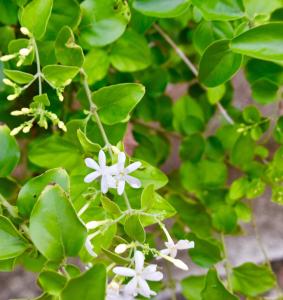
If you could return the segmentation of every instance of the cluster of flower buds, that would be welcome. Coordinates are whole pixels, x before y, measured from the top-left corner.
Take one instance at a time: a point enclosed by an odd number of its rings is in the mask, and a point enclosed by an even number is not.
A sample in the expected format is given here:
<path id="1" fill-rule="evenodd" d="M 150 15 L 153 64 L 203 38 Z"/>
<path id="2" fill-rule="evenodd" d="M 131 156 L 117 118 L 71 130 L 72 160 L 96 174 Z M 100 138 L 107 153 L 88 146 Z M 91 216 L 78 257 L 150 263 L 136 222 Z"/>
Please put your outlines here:
<path id="1" fill-rule="evenodd" d="M 16 99 L 21 93 L 23 89 L 15 83 L 9 79 L 5 78 L 4 77 L 3 82 L 4 84 L 13 88 L 13 94 L 8 95 L 7 100 L 12 101 Z"/>
<path id="2" fill-rule="evenodd" d="M 30 39 L 26 47 L 20 49 L 18 52 L 2 56 L 1 58 L 0 56 L 0 61 L 5 62 L 17 58 L 18 60 L 16 65 L 19 67 L 24 63 L 27 57 L 31 54 L 34 49 L 33 50 L 33 45 L 31 40 Z M 24 27 L 20 27 L 22 28 L 20 29 L 23 34 L 28 36 L 30 37 L 31 35 L 28 29 Z"/>
<path id="3" fill-rule="evenodd" d="M 23 131 L 23 133 L 28 133 L 31 129 L 32 128 L 35 121 L 37 120 L 37 124 L 41 127 L 45 128 L 46 130 L 48 127 L 48 119 L 51 120 L 52 124 L 55 126 L 57 126 L 64 131 L 68 131 L 63 121 L 60 120 L 57 115 L 41 108 L 22 108 L 21 110 L 17 110 L 10 113 L 14 116 L 19 116 L 24 115 L 32 117 L 30 120 L 23 123 L 19 126 L 15 128 L 11 131 L 11 135 L 15 135 L 19 133 L 21 131 Z"/>

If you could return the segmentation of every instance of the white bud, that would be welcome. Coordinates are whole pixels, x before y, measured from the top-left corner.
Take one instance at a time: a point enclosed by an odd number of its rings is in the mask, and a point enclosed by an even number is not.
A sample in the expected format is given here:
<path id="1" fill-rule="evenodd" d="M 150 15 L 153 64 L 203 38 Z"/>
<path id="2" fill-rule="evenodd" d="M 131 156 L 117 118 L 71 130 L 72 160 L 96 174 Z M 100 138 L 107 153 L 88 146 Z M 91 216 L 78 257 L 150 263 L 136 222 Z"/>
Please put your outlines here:
<path id="1" fill-rule="evenodd" d="M 65 125 L 64 122 L 60 121 L 58 123 L 58 127 L 64 131 L 65 131 L 66 133 L 67 129 Z"/>
<path id="2" fill-rule="evenodd" d="M 29 30 L 25 27 L 21 27 L 20 30 L 22 33 L 22 34 L 27 35 L 29 36 L 30 34 Z"/>
<path id="3" fill-rule="evenodd" d="M 28 114 L 31 110 L 28 108 L 22 108 L 21 110 L 24 114 Z"/>
<path id="4" fill-rule="evenodd" d="M 86 224 L 87 229 L 94 229 L 108 222 L 107 220 L 102 220 L 104 221 L 91 221 Z"/>
<path id="5" fill-rule="evenodd" d="M 10 86 L 14 87 L 15 85 L 16 84 L 9 79 L 5 78 L 3 79 L 3 83 L 9 86 Z"/>
<path id="6" fill-rule="evenodd" d="M 57 94 L 60 101 L 62 102 L 64 99 L 64 97 L 62 93 L 58 92 Z"/>
<path id="7" fill-rule="evenodd" d="M 10 94 L 12 95 L 8 95 L 7 100 L 12 101 L 16 99 L 19 95 L 17 94 Z"/>
<path id="8" fill-rule="evenodd" d="M 16 55 L 15 54 L 11 54 L 9 55 L 5 55 L 1 57 L 0 56 L 0 61 L 5 62 L 10 60 L 16 57 Z"/>
<path id="9" fill-rule="evenodd" d="M 11 114 L 12 116 L 16 116 L 23 115 L 22 111 L 16 110 L 17 111 L 12 111 Z"/>
<path id="10" fill-rule="evenodd" d="M 120 245 L 116 246 L 115 251 L 115 253 L 120 254 L 124 253 L 128 248 L 128 245 L 126 244 L 118 244 Z"/>
<path id="11" fill-rule="evenodd" d="M 182 261 L 179 259 L 174 259 L 172 262 L 175 266 L 185 271 L 189 270 L 188 269 L 188 266 Z"/>
<path id="12" fill-rule="evenodd" d="M 20 126 L 13 129 L 10 133 L 11 136 L 17 135 L 22 129 L 23 127 L 23 125 L 20 125 Z"/>
<path id="13" fill-rule="evenodd" d="M 32 50 L 27 48 L 23 48 L 19 50 L 19 53 L 20 55 L 25 57 L 29 55 L 31 51 Z"/>
<path id="14" fill-rule="evenodd" d="M 28 125 L 23 128 L 23 133 L 28 133 L 32 127 L 32 125 L 34 124 L 30 123 Z"/>

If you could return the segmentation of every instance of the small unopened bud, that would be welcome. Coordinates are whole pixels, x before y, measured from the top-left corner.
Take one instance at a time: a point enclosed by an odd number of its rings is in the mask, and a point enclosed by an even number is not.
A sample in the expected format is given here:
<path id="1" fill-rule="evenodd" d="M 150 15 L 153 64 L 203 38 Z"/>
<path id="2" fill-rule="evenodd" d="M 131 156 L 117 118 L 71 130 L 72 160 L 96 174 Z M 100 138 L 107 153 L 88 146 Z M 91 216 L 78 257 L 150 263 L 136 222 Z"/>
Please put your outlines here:
<path id="1" fill-rule="evenodd" d="M 58 123 L 58 127 L 64 131 L 65 131 L 66 133 L 67 129 L 65 125 L 64 122 L 60 121 Z"/>
<path id="2" fill-rule="evenodd" d="M 4 84 L 9 86 L 14 87 L 16 86 L 14 82 L 13 82 L 9 79 L 8 78 L 4 78 L 3 81 Z"/>
<path id="3" fill-rule="evenodd" d="M 23 62 L 24 64 L 25 57 L 21 56 L 16 65 L 18 67 L 22 66 Z"/>
<path id="4" fill-rule="evenodd" d="M 23 128 L 23 133 L 28 133 L 32 127 L 33 125 L 34 124 L 30 123 Z"/>
<path id="5" fill-rule="evenodd" d="M 57 92 L 57 95 L 60 101 L 62 102 L 64 99 L 64 97 L 62 93 L 61 92 Z"/>
<path id="6" fill-rule="evenodd" d="M 25 57 L 29 55 L 31 51 L 31 49 L 27 48 L 23 48 L 19 50 L 19 53 L 20 55 Z"/>
<path id="7" fill-rule="evenodd" d="M 108 222 L 107 220 L 102 220 L 104 221 L 91 221 L 86 224 L 87 229 L 94 229 Z"/>
<path id="8" fill-rule="evenodd" d="M 128 245 L 126 244 L 118 244 L 120 245 L 116 246 L 115 251 L 115 253 L 120 254 L 124 253 L 128 248 Z"/>
<path id="9" fill-rule="evenodd" d="M 22 129 L 24 126 L 25 125 L 20 125 L 20 126 L 13 129 L 10 133 L 11 136 L 17 135 Z"/>
<path id="10" fill-rule="evenodd" d="M 29 30 L 25 27 L 21 27 L 20 30 L 22 34 L 27 35 L 29 36 L 30 34 Z"/>
<path id="11" fill-rule="evenodd" d="M 16 57 L 16 55 L 15 54 L 11 54 L 9 55 L 5 55 L 1 57 L 0 56 L 0 61 L 5 62 L 10 60 Z"/>
<path id="12" fill-rule="evenodd" d="M 8 95 L 7 100 L 12 101 L 16 99 L 19 95 L 17 94 L 10 94 L 12 95 Z"/>

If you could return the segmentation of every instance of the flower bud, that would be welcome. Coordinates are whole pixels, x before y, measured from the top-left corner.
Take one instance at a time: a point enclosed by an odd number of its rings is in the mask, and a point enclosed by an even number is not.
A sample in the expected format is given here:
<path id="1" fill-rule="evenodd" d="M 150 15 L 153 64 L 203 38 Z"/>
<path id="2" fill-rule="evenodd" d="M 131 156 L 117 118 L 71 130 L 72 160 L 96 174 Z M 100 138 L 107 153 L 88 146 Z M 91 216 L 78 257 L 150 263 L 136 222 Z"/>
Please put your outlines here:
<path id="1" fill-rule="evenodd" d="M 5 55 L 1 57 L 0 56 L 0 61 L 5 62 L 10 60 L 16 57 L 16 55 L 15 54 L 11 54 L 9 55 Z"/>
<path id="2" fill-rule="evenodd" d="M 12 95 L 8 95 L 7 100 L 12 101 L 16 99 L 19 95 L 17 94 L 10 94 Z"/>
<path id="3" fill-rule="evenodd" d="M 58 123 L 58 127 L 64 131 L 65 131 L 66 133 L 67 129 L 65 125 L 64 122 L 60 121 Z"/>
<path id="4" fill-rule="evenodd" d="M 117 245 L 115 249 L 115 253 L 120 254 L 124 253 L 128 248 L 128 245 L 126 244 L 120 244 L 118 245 Z"/>
<path id="5" fill-rule="evenodd" d="M 31 49 L 27 48 L 23 48 L 19 50 L 19 53 L 20 55 L 25 57 L 29 55 L 31 51 Z"/>
<path id="6" fill-rule="evenodd" d="M 27 35 L 29 36 L 30 34 L 29 30 L 25 27 L 21 27 L 20 30 L 22 34 Z"/>
<path id="7" fill-rule="evenodd" d="M 14 87 L 15 85 L 16 84 L 9 79 L 5 78 L 4 77 L 3 82 L 4 84 L 9 86 Z"/>
<path id="8" fill-rule="evenodd" d="M 17 135 L 22 129 L 24 126 L 25 125 L 20 125 L 20 126 L 13 129 L 10 133 L 11 136 Z"/>

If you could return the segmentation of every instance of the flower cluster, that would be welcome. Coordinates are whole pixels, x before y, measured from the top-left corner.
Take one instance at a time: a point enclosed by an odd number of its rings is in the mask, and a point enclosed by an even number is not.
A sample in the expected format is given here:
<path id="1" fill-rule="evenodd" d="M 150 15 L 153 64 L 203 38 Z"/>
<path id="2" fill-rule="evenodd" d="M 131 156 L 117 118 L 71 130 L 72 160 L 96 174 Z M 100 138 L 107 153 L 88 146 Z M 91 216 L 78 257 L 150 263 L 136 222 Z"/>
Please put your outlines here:
<path id="1" fill-rule="evenodd" d="M 91 158 L 86 158 L 85 161 L 86 166 L 90 168 L 95 170 L 95 171 L 87 175 L 84 180 L 87 184 L 91 182 L 98 178 L 102 179 L 101 180 L 101 192 L 105 194 L 111 188 L 117 189 L 118 195 L 122 195 L 124 191 L 126 182 L 133 188 L 140 188 L 141 184 L 140 180 L 130 175 L 129 174 L 137 170 L 141 166 L 141 162 L 135 162 L 125 167 L 126 159 L 125 153 L 121 152 L 118 155 L 118 162 L 111 166 L 106 166 L 106 157 L 104 151 L 100 150 L 98 157 L 98 163 Z"/>

